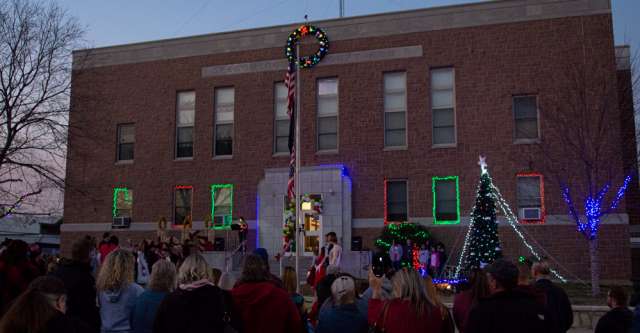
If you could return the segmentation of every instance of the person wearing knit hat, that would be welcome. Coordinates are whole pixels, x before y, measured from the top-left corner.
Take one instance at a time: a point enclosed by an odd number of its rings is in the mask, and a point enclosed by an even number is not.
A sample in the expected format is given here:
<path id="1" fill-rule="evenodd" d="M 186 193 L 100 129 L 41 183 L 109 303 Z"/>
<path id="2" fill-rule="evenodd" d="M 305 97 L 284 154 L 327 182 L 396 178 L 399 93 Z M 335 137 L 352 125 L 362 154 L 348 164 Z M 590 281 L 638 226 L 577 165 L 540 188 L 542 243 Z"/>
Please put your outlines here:
<path id="1" fill-rule="evenodd" d="M 316 333 L 333 332 L 340 332 L 338 331 L 363 333 L 368 331 L 367 315 L 360 310 L 356 303 L 357 300 L 354 279 L 350 275 L 344 274 L 337 277 L 331 286 L 332 297 L 321 306 L 321 308 Z"/>

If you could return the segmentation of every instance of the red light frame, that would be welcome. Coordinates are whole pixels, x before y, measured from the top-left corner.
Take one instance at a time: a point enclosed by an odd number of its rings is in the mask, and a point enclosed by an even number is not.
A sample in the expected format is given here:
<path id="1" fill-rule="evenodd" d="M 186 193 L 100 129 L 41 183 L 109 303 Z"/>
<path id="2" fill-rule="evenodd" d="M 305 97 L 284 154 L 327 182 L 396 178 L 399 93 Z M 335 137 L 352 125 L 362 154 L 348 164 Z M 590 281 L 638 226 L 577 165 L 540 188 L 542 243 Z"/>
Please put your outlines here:
<path id="1" fill-rule="evenodd" d="M 542 173 L 538 172 L 520 172 L 516 174 L 516 177 L 539 177 L 540 181 L 540 189 L 541 208 L 540 206 L 541 212 L 541 218 L 538 220 L 527 220 L 521 219 L 518 215 L 518 222 L 522 224 L 545 224 L 546 212 L 544 194 L 544 177 Z M 517 196 L 517 190 L 516 193 Z"/>
<path id="2" fill-rule="evenodd" d="M 388 203 L 387 205 L 388 199 L 388 180 L 385 176 L 384 181 L 384 224 L 386 227 L 389 223 L 388 219 L 387 221 L 388 213 Z"/>
<path id="3" fill-rule="evenodd" d="M 191 185 L 176 185 L 174 190 L 188 189 L 192 190 L 191 195 L 191 205 L 192 203 L 191 212 L 191 218 L 193 222 L 193 188 L 195 188 Z M 176 230 L 180 230 L 184 228 L 184 225 L 182 224 L 179 225 L 175 224 L 175 217 L 173 217 L 171 225 L 172 229 Z M 175 210 L 175 192 L 174 195 L 174 205 L 173 209 Z"/>

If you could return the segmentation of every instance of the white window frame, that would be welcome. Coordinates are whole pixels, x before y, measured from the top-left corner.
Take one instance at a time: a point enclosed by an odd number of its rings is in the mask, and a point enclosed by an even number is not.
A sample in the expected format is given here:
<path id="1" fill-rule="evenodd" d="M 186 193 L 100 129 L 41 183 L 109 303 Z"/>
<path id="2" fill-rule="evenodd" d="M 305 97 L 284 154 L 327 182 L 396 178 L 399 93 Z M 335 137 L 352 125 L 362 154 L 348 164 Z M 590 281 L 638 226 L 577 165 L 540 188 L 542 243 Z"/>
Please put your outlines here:
<path id="1" fill-rule="evenodd" d="M 521 94 L 519 95 L 513 95 L 511 101 L 512 99 L 512 103 L 513 129 L 513 140 L 514 144 L 525 144 L 540 143 L 541 139 L 541 126 L 540 117 L 539 98 L 537 94 Z M 517 138 L 517 122 L 518 120 L 516 116 L 516 105 L 515 100 L 518 98 L 527 98 L 529 97 L 535 97 L 537 134 L 536 138 Z"/>
<path id="2" fill-rule="evenodd" d="M 176 110 L 175 115 L 176 127 L 174 147 L 174 158 L 177 160 L 189 160 L 193 159 L 194 154 L 195 140 L 195 114 L 196 108 L 197 98 L 196 94 L 194 90 L 187 90 L 183 91 L 178 91 L 176 94 Z M 189 93 L 194 93 L 193 121 L 190 125 L 180 124 L 179 117 L 181 109 L 179 103 L 179 94 L 186 94 Z M 180 128 L 187 128 L 191 126 L 192 132 L 192 152 L 191 156 L 178 157 L 179 131 Z"/>
<path id="3" fill-rule="evenodd" d="M 408 110 L 407 99 L 407 71 L 396 71 L 394 72 L 389 72 L 383 73 L 383 94 L 384 124 L 384 150 L 402 150 L 408 148 L 408 115 L 407 108 Z M 404 145 L 390 146 L 387 142 L 387 124 L 386 117 L 387 113 L 404 113 L 405 122 L 404 127 L 405 134 L 404 137 Z M 404 101 L 404 109 L 387 109 L 385 105 L 385 101 L 388 95 L 398 95 L 403 93 Z M 387 90 L 386 85 L 386 78 L 394 75 L 402 75 L 404 79 L 404 90 Z"/>
<path id="4" fill-rule="evenodd" d="M 122 123 L 117 125 L 117 135 L 116 158 L 116 163 L 132 163 L 135 159 L 135 123 Z M 129 159 L 122 159 L 120 152 L 120 144 L 133 144 L 133 158 Z M 121 142 L 122 133 L 122 129 L 126 127 L 131 127 L 133 130 L 133 142 Z"/>
<path id="5" fill-rule="evenodd" d="M 278 116 L 277 111 L 278 105 L 284 101 L 285 110 L 287 108 L 288 98 L 286 94 L 284 98 L 278 98 L 277 93 L 278 86 L 282 85 L 285 89 L 287 89 L 285 83 L 281 81 L 274 84 L 274 106 L 273 104 L 274 112 L 274 129 L 273 133 L 274 137 L 273 144 L 273 154 L 276 155 L 288 156 L 289 154 L 288 148 L 286 151 L 277 151 L 277 138 L 278 140 L 277 126 L 278 122 L 283 121 L 287 121 L 287 128 L 291 127 L 290 126 L 290 119 L 288 115 L 282 116 Z"/>
<path id="6" fill-rule="evenodd" d="M 340 141 L 339 130 L 340 127 L 339 122 L 339 113 L 340 105 L 339 100 L 340 92 L 340 82 L 338 77 L 328 77 L 317 79 L 316 84 L 316 98 L 317 102 L 316 111 L 316 152 L 321 154 L 332 153 L 337 153 L 339 150 Z M 336 81 L 336 86 L 337 90 L 335 95 L 336 103 L 336 113 L 327 115 L 326 114 L 321 116 L 319 113 L 320 90 L 319 89 L 321 81 L 332 81 L 332 80 Z M 336 117 L 336 148 L 330 149 L 320 149 L 320 140 L 319 123 L 321 118 L 328 118 L 331 117 Z M 329 96 L 334 96 L 332 95 L 326 95 Z"/>
<path id="7" fill-rule="evenodd" d="M 235 103 L 236 99 L 235 88 L 234 86 L 223 86 L 219 87 L 214 87 L 214 104 L 213 127 L 213 155 L 214 159 L 219 158 L 225 159 L 226 158 L 231 158 L 233 157 L 235 138 Z M 231 137 L 232 153 L 230 154 L 220 154 L 216 151 L 217 137 L 217 127 L 220 125 L 232 125 L 232 139 Z M 233 103 L 225 104 L 219 104 L 216 97 L 219 90 L 231 90 L 233 94 Z M 218 111 L 220 107 L 229 107 L 230 105 L 232 109 L 231 113 L 234 119 L 230 120 L 219 121 L 215 118 L 217 118 Z"/>
<path id="8" fill-rule="evenodd" d="M 449 148 L 457 146 L 457 119 L 456 92 L 456 71 L 454 67 L 450 66 L 451 67 L 439 67 L 430 69 L 430 82 L 429 80 L 430 90 L 431 122 L 432 144 L 432 148 Z M 452 97 L 453 127 L 454 143 L 435 143 L 435 131 L 434 123 L 435 115 L 434 110 L 439 110 L 433 107 L 433 92 L 438 90 L 433 88 L 433 82 L 431 78 L 434 72 L 444 70 L 450 70 L 452 74 Z"/>

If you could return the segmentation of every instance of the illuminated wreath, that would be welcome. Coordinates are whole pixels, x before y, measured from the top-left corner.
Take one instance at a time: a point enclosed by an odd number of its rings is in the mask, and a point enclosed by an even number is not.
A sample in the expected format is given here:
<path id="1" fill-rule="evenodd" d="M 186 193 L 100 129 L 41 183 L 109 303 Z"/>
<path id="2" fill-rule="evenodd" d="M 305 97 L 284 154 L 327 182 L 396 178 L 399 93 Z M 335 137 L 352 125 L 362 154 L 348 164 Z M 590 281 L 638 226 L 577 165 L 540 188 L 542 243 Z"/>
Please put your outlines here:
<path id="1" fill-rule="evenodd" d="M 327 53 L 329 45 L 329 41 L 325 32 L 321 29 L 314 26 L 305 24 L 301 26 L 290 34 L 287 42 L 285 51 L 289 64 L 294 65 L 298 59 L 301 68 L 310 68 L 318 64 Z M 320 48 L 312 55 L 296 59 L 297 56 L 296 51 L 296 45 L 300 39 L 308 35 L 314 35 L 320 44 Z"/>

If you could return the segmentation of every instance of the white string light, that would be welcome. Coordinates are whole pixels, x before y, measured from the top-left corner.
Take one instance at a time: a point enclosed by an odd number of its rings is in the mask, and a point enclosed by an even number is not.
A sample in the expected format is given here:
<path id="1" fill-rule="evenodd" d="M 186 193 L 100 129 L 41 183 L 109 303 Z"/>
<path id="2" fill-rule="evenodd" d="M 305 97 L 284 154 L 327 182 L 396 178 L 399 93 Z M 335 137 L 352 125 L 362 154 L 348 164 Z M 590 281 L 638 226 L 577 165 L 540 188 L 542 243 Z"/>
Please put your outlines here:
<path id="1" fill-rule="evenodd" d="M 506 201 L 502 196 L 498 188 L 494 184 L 492 179 L 489 175 L 494 198 L 498 204 L 498 205 L 505 216 L 509 224 L 520 238 L 522 242 L 528 249 L 531 254 L 538 260 L 542 258 L 527 241 L 517 226 L 517 218 Z M 455 276 L 456 280 L 460 278 L 460 272 L 464 263 L 465 256 L 467 249 L 471 232 L 474 224 L 474 220 L 471 216 L 470 221 L 469 228 L 466 235 L 464 244 L 456 267 Z M 551 273 L 563 282 L 567 282 L 568 281 L 554 269 L 550 269 Z M 481 156 L 480 163 L 482 173 L 488 173 L 485 160 Z M 475 209 L 475 204 L 471 211 L 472 216 Z M 480 185 L 478 185 L 477 193 Z"/>

